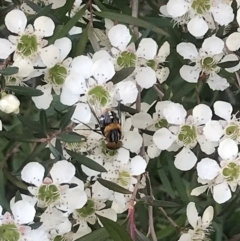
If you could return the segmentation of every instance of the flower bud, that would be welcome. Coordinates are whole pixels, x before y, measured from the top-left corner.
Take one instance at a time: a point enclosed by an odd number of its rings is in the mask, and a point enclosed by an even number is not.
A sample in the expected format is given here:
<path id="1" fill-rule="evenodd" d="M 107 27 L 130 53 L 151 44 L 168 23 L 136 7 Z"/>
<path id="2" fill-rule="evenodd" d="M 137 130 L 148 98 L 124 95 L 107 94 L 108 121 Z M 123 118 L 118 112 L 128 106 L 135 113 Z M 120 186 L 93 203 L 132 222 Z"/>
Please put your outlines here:
<path id="1" fill-rule="evenodd" d="M 0 101 L 0 109 L 1 111 L 6 113 L 8 114 L 13 112 L 15 113 L 19 113 L 19 110 L 20 102 L 17 98 L 17 97 L 11 94 L 8 94 L 4 96 Z"/>

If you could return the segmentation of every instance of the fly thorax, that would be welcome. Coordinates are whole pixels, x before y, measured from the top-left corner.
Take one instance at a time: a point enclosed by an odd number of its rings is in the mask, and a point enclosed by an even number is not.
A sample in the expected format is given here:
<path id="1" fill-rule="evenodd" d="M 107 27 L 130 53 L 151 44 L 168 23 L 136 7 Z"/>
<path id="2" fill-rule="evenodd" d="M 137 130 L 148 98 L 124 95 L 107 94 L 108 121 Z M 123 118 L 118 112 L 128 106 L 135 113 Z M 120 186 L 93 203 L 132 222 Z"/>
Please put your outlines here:
<path id="1" fill-rule="evenodd" d="M 229 162 L 231 163 L 227 163 L 229 164 L 223 168 L 222 173 L 223 176 L 227 182 L 231 182 L 240 180 L 240 167 L 237 163 L 233 162 Z"/>
<path id="2" fill-rule="evenodd" d="M 68 71 L 67 69 L 64 65 L 60 64 L 56 64 L 54 67 L 50 68 L 46 74 L 45 79 L 46 82 L 51 84 L 53 85 L 62 86 L 64 83 L 67 76 Z"/>
<path id="3" fill-rule="evenodd" d="M 89 101 L 91 105 L 100 105 L 101 107 L 105 107 L 111 100 L 111 96 L 109 90 L 102 85 L 95 85 L 95 86 L 90 89 L 89 88 L 88 95 L 88 101 Z"/>
<path id="4" fill-rule="evenodd" d="M 96 211 L 96 205 L 94 201 L 95 200 L 89 199 L 88 199 L 87 203 L 81 208 L 79 209 L 77 209 L 76 208 L 75 213 L 79 219 L 85 219 L 90 216 L 94 215 Z"/>
<path id="5" fill-rule="evenodd" d="M 217 66 L 217 62 L 215 61 L 213 57 L 209 56 L 206 57 L 200 60 L 200 64 L 204 73 L 209 74 L 216 72 L 220 71 L 219 70 L 219 67 Z"/>
<path id="6" fill-rule="evenodd" d="M 201 15 L 209 11 L 211 7 L 211 0 L 193 0 L 191 6 L 191 7 L 197 14 Z"/>
<path id="7" fill-rule="evenodd" d="M 137 56 L 133 53 L 128 51 L 125 51 L 121 52 L 117 59 L 117 64 L 121 67 L 125 68 L 130 67 L 135 67 L 137 59 Z"/>
<path id="8" fill-rule="evenodd" d="M 7 223 L 0 225 L 0 240 L 3 241 L 16 241 L 20 240 L 21 236 L 21 234 L 16 224 L 14 223 Z"/>
<path id="9" fill-rule="evenodd" d="M 27 58 L 31 58 L 31 56 L 32 56 L 38 52 L 38 40 L 36 35 L 32 34 L 22 34 L 24 35 L 20 36 L 18 43 L 16 49 L 17 47 L 17 52 L 19 52 L 23 57 Z"/>
<path id="10" fill-rule="evenodd" d="M 38 190 L 37 198 L 45 204 L 48 205 L 52 205 L 60 201 L 60 196 L 61 196 L 60 192 L 59 187 L 53 184 L 44 184 L 40 186 Z"/>
<path id="11" fill-rule="evenodd" d="M 185 125 L 181 126 L 180 130 L 177 137 L 178 137 L 178 142 L 182 145 L 186 147 L 192 148 L 196 146 L 197 142 L 197 130 L 196 126 L 192 125 Z"/>

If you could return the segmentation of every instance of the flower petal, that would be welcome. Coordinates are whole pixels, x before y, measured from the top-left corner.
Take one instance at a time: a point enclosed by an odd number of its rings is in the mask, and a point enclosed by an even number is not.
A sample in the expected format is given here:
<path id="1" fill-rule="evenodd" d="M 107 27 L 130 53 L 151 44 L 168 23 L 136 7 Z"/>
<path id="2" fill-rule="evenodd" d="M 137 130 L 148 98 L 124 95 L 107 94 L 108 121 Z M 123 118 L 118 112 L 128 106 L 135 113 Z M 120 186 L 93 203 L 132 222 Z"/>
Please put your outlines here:
<path id="1" fill-rule="evenodd" d="M 147 60 L 152 60 L 156 56 L 157 52 L 158 45 L 157 44 L 152 38 L 143 38 L 140 42 L 137 50 L 136 53 L 138 57 L 141 57 Z"/>
<path id="2" fill-rule="evenodd" d="M 210 224 L 213 218 L 214 210 L 212 206 L 209 206 L 204 212 L 202 218 L 202 224 L 206 227 L 208 227 Z"/>
<path id="3" fill-rule="evenodd" d="M 27 19 L 25 15 L 21 10 L 15 9 L 14 9 L 7 14 L 5 18 L 5 24 L 9 31 L 10 31 L 17 34 L 22 33 L 23 33 L 26 27 L 27 23 Z"/>
<path id="4" fill-rule="evenodd" d="M 211 7 L 211 12 L 213 15 L 214 19 L 218 24 L 222 26 L 225 25 L 225 26 L 232 22 L 234 19 L 234 15 L 233 10 L 230 4 L 226 3 L 218 3 L 217 6 L 215 6 Z"/>
<path id="5" fill-rule="evenodd" d="M 213 187 L 213 197 L 216 202 L 220 204 L 224 203 L 230 199 L 232 195 L 228 185 L 226 182 L 223 182 L 223 183 L 216 185 Z"/>
<path id="6" fill-rule="evenodd" d="M 102 200 L 106 200 L 110 198 L 110 197 L 113 193 L 113 191 L 108 189 L 109 188 L 106 188 L 100 184 L 100 183 L 96 181 L 92 186 L 92 198 Z"/>
<path id="7" fill-rule="evenodd" d="M 214 104 L 214 111 L 216 115 L 228 121 L 230 121 L 231 117 L 231 116 L 233 109 L 232 105 L 230 103 L 223 101 L 216 101 Z"/>
<path id="8" fill-rule="evenodd" d="M 219 173 L 220 172 L 220 168 L 218 164 L 215 160 L 208 158 L 203 158 L 197 165 L 197 172 L 199 177 L 203 179 L 209 180 L 213 180 Z"/>
<path id="9" fill-rule="evenodd" d="M 232 160 L 236 158 L 238 154 L 238 146 L 234 140 L 227 138 L 229 139 L 224 139 L 219 145 L 218 149 L 218 153 L 221 158 L 225 160 Z"/>
<path id="10" fill-rule="evenodd" d="M 81 165 L 82 170 L 88 177 L 92 177 L 96 176 L 100 174 L 100 172 L 94 170 L 87 167 L 83 165 Z M 96 154 L 92 155 L 88 155 L 86 156 L 95 162 L 101 165 L 103 165 L 103 159 L 102 155 L 99 155 Z"/>
<path id="11" fill-rule="evenodd" d="M 225 68 L 225 70 L 231 73 L 233 73 L 239 70 L 240 68 L 240 63 L 238 57 L 234 54 L 228 54 L 226 55 L 222 58 L 220 62 L 223 63 L 225 62 L 238 61 L 238 64 L 233 67 L 229 68 Z"/>
<path id="12" fill-rule="evenodd" d="M 16 47 L 17 46 L 15 46 L 9 41 L 5 39 L 0 38 L 0 47 L 1 45 L 0 52 L 0 59 L 4 59 L 8 58 L 10 54 L 14 51 L 15 51 Z"/>
<path id="13" fill-rule="evenodd" d="M 186 212 L 188 220 L 190 224 L 193 228 L 196 228 L 197 224 L 199 218 L 197 210 L 194 202 L 190 202 L 187 206 L 187 210 Z"/>
<path id="14" fill-rule="evenodd" d="M 48 17 L 44 16 L 39 16 L 34 22 L 35 33 L 40 36 L 44 37 L 48 37 L 52 36 L 55 28 L 55 25 L 52 19 Z"/>
<path id="15" fill-rule="evenodd" d="M 202 45 L 202 49 L 208 53 L 208 54 L 215 55 L 219 54 L 223 52 L 224 45 L 224 41 L 221 39 L 215 36 L 211 36 L 211 37 L 205 39 Z"/>
<path id="16" fill-rule="evenodd" d="M 49 46 L 44 48 L 40 50 L 40 56 L 43 62 L 48 68 L 52 68 L 53 67 L 58 63 L 60 62 L 61 53 L 59 48 L 53 45 L 49 45 Z"/>
<path id="17" fill-rule="evenodd" d="M 192 237 L 190 233 L 183 233 L 180 237 L 178 241 L 192 241 Z"/>
<path id="18" fill-rule="evenodd" d="M 239 49 L 240 47 L 240 34 L 239 32 L 235 32 L 231 34 L 230 34 L 227 39 L 226 42 L 226 44 L 229 50 L 231 51 L 235 51 Z"/>
<path id="19" fill-rule="evenodd" d="M 182 16 L 189 10 L 190 4 L 191 3 L 189 3 L 184 0 L 169 0 L 167 4 L 167 12 L 174 18 Z"/>
<path id="20" fill-rule="evenodd" d="M 61 62 L 66 58 L 70 51 L 72 47 L 72 43 L 70 39 L 66 37 L 62 37 L 64 38 L 58 39 L 55 41 L 54 46 L 58 47 L 60 51 L 60 58 L 59 62 Z"/>
<path id="21" fill-rule="evenodd" d="M 136 155 L 138 156 L 135 156 L 135 157 L 131 159 L 131 175 L 136 176 L 141 174 L 144 173 L 147 165 L 146 161 L 140 156 Z"/>
<path id="22" fill-rule="evenodd" d="M 219 141 L 221 137 L 224 133 L 223 129 L 219 121 L 212 120 L 214 121 L 208 121 L 203 128 L 203 133 L 207 140 L 212 141 Z"/>
<path id="23" fill-rule="evenodd" d="M 70 91 L 69 90 L 66 86 L 63 86 L 62 91 L 60 97 L 60 101 L 62 104 L 70 106 L 74 104 L 79 101 L 79 94 L 75 94 Z"/>
<path id="24" fill-rule="evenodd" d="M 92 69 L 93 63 L 91 59 L 87 56 L 82 56 L 75 57 L 72 62 L 71 67 L 70 73 L 75 73 L 82 76 L 86 79 L 88 79 L 92 74 Z"/>
<path id="25" fill-rule="evenodd" d="M 197 16 L 198 17 L 193 18 L 188 22 L 187 27 L 190 33 L 191 34 L 196 37 L 201 37 L 205 35 L 208 30 L 208 25 L 205 20 L 201 17 Z"/>
<path id="26" fill-rule="evenodd" d="M 204 185 L 206 186 L 202 186 L 195 188 L 192 190 L 190 195 L 194 196 L 198 196 L 206 191 L 208 187 L 208 185 Z"/>
<path id="27" fill-rule="evenodd" d="M 161 46 L 159 50 L 156 58 L 159 63 L 161 63 L 165 62 L 167 57 L 169 56 L 170 52 L 170 44 L 166 41 L 165 41 L 162 46 Z"/>
<path id="28" fill-rule="evenodd" d="M 218 142 L 213 142 L 206 139 L 204 135 L 198 135 L 197 140 L 200 146 L 202 152 L 207 153 L 205 154 L 210 155 L 214 153 L 215 151 L 215 147 L 218 146 Z"/>
<path id="29" fill-rule="evenodd" d="M 152 159 L 159 156 L 161 152 L 161 150 L 154 144 L 150 145 L 147 147 L 147 153 L 149 157 L 150 158 Z"/>
<path id="30" fill-rule="evenodd" d="M 138 84 L 139 85 L 143 88 L 148 89 L 153 86 L 156 82 L 156 75 L 155 71 L 151 68 L 147 66 L 148 67 L 143 67 L 139 68 L 135 77 Z"/>
<path id="31" fill-rule="evenodd" d="M 196 66 L 183 65 L 180 69 L 180 76 L 186 81 L 190 83 L 197 83 L 198 81 L 201 70 L 201 66 L 200 68 L 199 64 L 194 65 Z"/>
<path id="32" fill-rule="evenodd" d="M 131 118 L 132 120 L 132 124 L 134 127 L 144 129 L 149 126 L 152 122 L 152 118 L 150 114 L 143 112 L 141 112 L 136 114 Z"/>
<path id="33" fill-rule="evenodd" d="M 123 145 L 127 150 L 128 148 L 131 152 L 138 153 L 142 145 L 142 141 L 143 141 L 142 137 L 138 132 L 134 131 L 129 131 L 125 133 L 124 132 L 124 137 L 122 141 L 123 143 Z"/>
<path id="34" fill-rule="evenodd" d="M 201 125 L 206 123 L 207 122 L 211 120 L 212 116 L 212 112 L 209 106 L 208 106 L 204 104 L 200 104 L 196 106 L 195 106 L 192 113 L 194 121 L 197 125 Z"/>
<path id="35" fill-rule="evenodd" d="M 179 125 L 185 122 L 185 118 L 187 114 L 186 110 L 184 108 L 181 104 L 171 102 L 163 111 L 163 115 L 166 119 L 168 122 L 168 123 L 172 124 Z"/>
<path id="36" fill-rule="evenodd" d="M 71 120 L 76 123 L 89 123 L 91 119 L 91 115 L 92 116 L 90 108 L 88 104 L 82 103 L 77 103 L 75 110 L 72 116 Z"/>
<path id="37" fill-rule="evenodd" d="M 64 87 L 66 87 L 71 93 L 81 95 L 81 94 L 85 94 L 86 90 L 87 89 L 85 80 L 83 76 L 82 75 L 78 75 L 75 73 L 70 73 L 72 74 L 68 75 L 64 83 Z"/>
<path id="38" fill-rule="evenodd" d="M 36 185 L 34 186 L 39 186 L 42 182 L 44 175 L 45 170 L 43 166 L 37 162 L 31 162 L 24 166 L 24 167 L 21 172 L 21 179 L 26 182 L 32 184 Z"/>
<path id="39" fill-rule="evenodd" d="M 153 137 L 153 141 L 157 147 L 161 150 L 165 150 L 169 148 L 173 143 L 176 140 L 176 136 L 172 134 L 169 130 L 165 128 L 161 128 L 154 133 Z"/>
<path id="40" fill-rule="evenodd" d="M 53 4 L 52 7 L 52 9 L 56 9 L 64 6 L 65 5 L 67 0 L 48 0 L 49 4 Z"/>
<path id="41" fill-rule="evenodd" d="M 197 161 L 197 157 L 195 155 L 191 150 L 187 148 L 183 148 L 176 156 L 175 159 L 174 164 L 178 170 L 187 171 L 193 168 L 195 165 Z"/>
<path id="42" fill-rule="evenodd" d="M 198 58 L 199 54 L 197 49 L 195 45 L 191 43 L 182 43 L 178 44 L 176 49 L 179 54 L 185 59 L 187 59 L 194 60 Z"/>
<path id="43" fill-rule="evenodd" d="M 96 211 L 96 215 L 97 214 L 101 216 L 105 217 L 115 222 L 117 221 L 117 215 L 116 211 L 111 208 L 107 208 L 109 209 L 104 209 L 100 211 Z M 98 218 L 99 223 L 101 224 L 100 220 Z"/>
<path id="44" fill-rule="evenodd" d="M 210 76 L 207 81 L 207 82 L 209 86 L 212 90 L 218 90 L 222 91 L 226 89 L 230 86 L 226 78 L 223 78 L 216 74 L 212 76 Z"/>

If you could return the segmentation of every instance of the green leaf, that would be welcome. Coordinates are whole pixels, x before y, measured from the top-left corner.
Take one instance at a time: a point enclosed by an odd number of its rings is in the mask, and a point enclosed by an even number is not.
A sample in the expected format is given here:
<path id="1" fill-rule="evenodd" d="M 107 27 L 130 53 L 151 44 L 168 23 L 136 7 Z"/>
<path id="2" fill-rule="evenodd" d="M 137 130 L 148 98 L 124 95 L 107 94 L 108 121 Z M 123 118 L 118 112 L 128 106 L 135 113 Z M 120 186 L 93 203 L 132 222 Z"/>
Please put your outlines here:
<path id="1" fill-rule="evenodd" d="M 97 179 L 100 184 L 109 189 L 116 192 L 124 194 L 131 194 L 132 192 L 122 187 L 117 184 L 107 180 L 101 179 L 103 178 L 99 178 Z"/>
<path id="2" fill-rule="evenodd" d="M 53 44 L 55 41 L 55 40 L 66 36 L 71 29 L 85 13 L 86 9 L 88 8 L 88 4 L 87 4 L 77 12 L 64 26 L 49 39 L 48 44 L 49 45 Z"/>
<path id="3" fill-rule="evenodd" d="M 48 146 L 50 150 L 54 157 L 58 160 L 60 160 L 60 159 L 62 156 L 60 152 L 50 143 L 49 142 L 49 146 Z"/>
<path id="4" fill-rule="evenodd" d="M 18 191 L 20 190 L 18 190 L 15 195 L 14 203 L 15 202 L 22 200 L 22 197 L 20 192 Z"/>
<path id="5" fill-rule="evenodd" d="M 130 74 L 132 74 L 135 69 L 135 67 L 131 67 L 127 68 L 124 68 L 119 71 L 116 72 L 112 79 L 107 82 L 114 82 L 112 83 L 116 84 L 127 78 Z"/>
<path id="6" fill-rule="evenodd" d="M 78 134 L 74 132 L 64 132 L 66 133 L 61 133 L 55 137 L 59 140 L 62 141 L 69 143 L 71 143 L 82 142 L 86 140 L 86 137 Z"/>
<path id="7" fill-rule="evenodd" d="M 106 241 L 109 237 L 109 235 L 105 228 L 101 228 L 99 229 L 94 231 L 74 241 Z"/>
<path id="8" fill-rule="evenodd" d="M 234 67 L 239 64 L 239 63 L 238 59 L 237 61 L 229 61 L 216 64 L 221 68 L 230 68 Z"/>
<path id="9" fill-rule="evenodd" d="M 95 34 L 94 31 L 93 26 L 89 25 L 88 30 L 88 38 L 91 44 L 94 51 L 95 52 L 99 51 L 101 49 Z"/>
<path id="10" fill-rule="evenodd" d="M 20 95 L 31 96 L 39 96 L 43 95 L 43 92 L 42 91 L 38 89 L 34 89 L 29 87 L 17 86 L 7 86 L 6 85 L 5 90 L 11 91 L 15 93 Z"/>
<path id="11" fill-rule="evenodd" d="M 181 205 L 181 204 L 168 201 L 162 200 L 155 200 L 150 196 L 146 196 L 139 200 L 144 202 L 150 206 L 160 207 L 167 208 L 180 207 Z"/>
<path id="12" fill-rule="evenodd" d="M 80 36 L 80 38 L 77 44 L 77 48 L 76 51 L 75 56 L 79 56 L 83 54 L 86 48 L 88 41 L 88 31 L 89 25 L 87 25 L 87 26 L 82 32 Z"/>
<path id="13" fill-rule="evenodd" d="M 30 117 L 26 117 L 19 114 L 17 116 L 19 120 L 23 123 L 23 125 L 36 132 L 40 132 L 41 134 L 42 130 L 41 125 L 40 126 L 39 122 L 31 120 L 31 118 Z"/>
<path id="14" fill-rule="evenodd" d="M 136 241 L 152 241 L 150 239 L 137 230 L 135 232 L 135 237 Z"/>
<path id="15" fill-rule="evenodd" d="M 108 9 L 102 4 L 100 0 L 94 0 L 94 3 L 98 6 L 101 11 L 108 11 Z"/>
<path id="16" fill-rule="evenodd" d="M 124 105 L 120 103 L 120 109 L 121 111 L 126 112 L 133 115 L 139 112 L 137 110 L 130 107 Z"/>
<path id="17" fill-rule="evenodd" d="M 9 203 L 6 198 L 5 191 L 5 178 L 2 170 L 0 167 L 0 204 L 5 210 L 10 211 L 10 207 Z"/>
<path id="18" fill-rule="evenodd" d="M 75 160 L 81 164 L 93 170 L 100 172 L 107 172 L 107 170 L 102 166 L 96 162 L 89 158 L 84 155 L 74 152 L 70 150 L 66 150 L 69 155 Z"/>
<path id="19" fill-rule="evenodd" d="M 37 14 L 35 14 L 28 16 L 28 23 L 29 21 L 33 21 L 37 18 L 41 16 L 46 16 L 50 17 L 52 16 L 48 16 L 52 14 L 49 14 L 51 10 L 52 6 L 52 4 L 50 4 L 46 6 L 43 8 L 38 8 L 40 7 L 36 4 L 38 7 Z M 32 2 L 30 2 L 31 4 L 35 6 L 36 5 Z"/>
<path id="20" fill-rule="evenodd" d="M 169 36 L 169 34 L 165 31 L 158 27 L 154 25 L 153 24 L 141 19 L 133 17 L 124 14 L 109 12 L 102 11 L 104 12 L 95 12 L 96 15 L 101 17 L 106 18 L 124 23 L 125 23 L 137 26 L 142 27 L 146 29 L 150 28 L 152 25 L 152 31 L 159 34 L 167 36 Z"/>
<path id="21" fill-rule="evenodd" d="M 42 131 L 45 135 L 46 134 L 48 133 L 47 120 L 47 116 L 45 111 L 43 110 L 41 110 L 40 113 L 40 121 L 42 129 Z"/>
<path id="22" fill-rule="evenodd" d="M 17 141 L 27 143 L 42 142 L 40 139 L 36 138 L 30 134 L 26 133 L 20 134 L 12 132 L 1 131 L 0 134 L 0 136 L 2 136 L 9 140 Z"/>
<path id="23" fill-rule="evenodd" d="M 17 73 L 18 73 L 19 68 L 17 67 L 7 67 L 9 68 L 2 69 L 0 70 L 0 74 L 5 75 L 13 75 Z"/>
<path id="24" fill-rule="evenodd" d="M 98 217 L 100 221 L 103 225 L 109 234 L 111 238 L 115 241 L 132 241 L 132 240 L 128 232 L 122 226 L 115 222 L 107 218 L 98 215 Z"/>

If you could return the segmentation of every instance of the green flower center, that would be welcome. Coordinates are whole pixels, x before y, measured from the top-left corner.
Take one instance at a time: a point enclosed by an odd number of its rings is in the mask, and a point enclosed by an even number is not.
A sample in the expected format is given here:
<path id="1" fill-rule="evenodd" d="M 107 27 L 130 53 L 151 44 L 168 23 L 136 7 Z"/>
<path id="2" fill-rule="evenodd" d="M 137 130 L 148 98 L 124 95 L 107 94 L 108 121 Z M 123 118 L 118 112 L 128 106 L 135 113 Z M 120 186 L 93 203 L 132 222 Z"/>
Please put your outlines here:
<path id="1" fill-rule="evenodd" d="M 70 143 L 66 143 L 66 145 L 67 149 L 71 150 L 75 152 L 81 152 L 81 148 L 85 145 L 86 142 L 84 141 L 82 142 L 78 142 Z"/>
<path id="2" fill-rule="evenodd" d="M 94 214 L 96 210 L 95 203 L 92 199 L 89 199 L 85 205 L 80 209 L 78 209 L 76 210 L 79 216 L 83 218 L 85 218 Z"/>
<path id="3" fill-rule="evenodd" d="M 232 140 L 237 140 L 240 135 L 240 128 L 238 124 L 233 122 L 234 123 L 230 123 L 226 128 L 225 131 L 225 135 L 229 138 L 234 139 Z"/>
<path id="4" fill-rule="evenodd" d="M 240 176 L 240 166 L 235 163 L 232 162 L 228 164 L 223 170 L 223 174 L 224 178 L 228 181 L 238 180 Z"/>
<path id="5" fill-rule="evenodd" d="M 156 126 L 154 127 L 158 129 L 163 128 L 168 128 L 169 126 L 169 125 L 166 119 L 159 119 L 155 124 L 154 126 Z"/>
<path id="6" fill-rule="evenodd" d="M 30 56 L 38 51 L 38 47 L 37 38 L 35 35 L 22 35 L 18 44 L 17 45 L 17 50 L 22 53 L 25 57 L 29 57 Z"/>
<path id="7" fill-rule="evenodd" d="M 65 238 L 59 235 L 57 236 L 52 240 L 55 241 L 67 241 Z"/>
<path id="8" fill-rule="evenodd" d="M 124 187 L 128 186 L 128 185 L 130 181 L 131 176 L 129 172 L 125 170 L 120 172 L 119 173 L 119 178 L 118 180 L 120 185 Z"/>
<path id="9" fill-rule="evenodd" d="M 188 146 L 193 147 L 196 145 L 197 141 L 197 131 L 195 126 L 189 125 L 183 125 L 180 130 L 180 131 L 178 135 L 178 139 L 184 146 Z"/>
<path id="10" fill-rule="evenodd" d="M 88 91 L 88 95 L 90 104 L 95 105 L 98 103 L 103 107 L 108 103 L 110 99 L 110 95 L 108 91 L 104 88 L 104 86 L 99 85 L 94 87 Z"/>
<path id="11" fill-rule="evenodd" d="M 211 6 L 211 1 L 209 0 L 194 0 L 192 3 L 191 7 L 195 10 L 197 14 L 203 14 L 208 11 L 210 10 Z"/>
<path id="12" fill-rule="evenodd" d="M 18 83 L 17 79 L 15 77 L 11 76 L 5 76 L 6 84 L 9 85 L 17 85 Z"/>
<path id="13" fill-rule="evenodd" d="M 10 223 L 6 224 L 0 225 L 0 240 L 3 241 L 18 241 L 20 238 L 20 233 L 16 225 L 14 224 L 8 224 Z"/>
<path id="14" fill-rule="evenodd" d="M 208 73 L 209 73 L 216 70 L 218 66 L 217 65 L 215 61 L 212 57 L 207 57 L 201 60 L 201 65 L 203 69 L 203 72 Z"/>
<path id="15" fill-rule="evenodd" d="M 150 60 L 147 62 L 147 66 L 151 67 L 153 70 L 156 70 L 158 66 L 158 65 L 154 60 Z"/>
<path id="16" fill-rule="evenodd" d="M 112 157 L 116 155 L 117 154 L 117 150 L 112 150 L 107 148 L 105 141 L 104 140 L 100 142 L 101 149 L 103 154 L 108 157 Z"/>
<path id="17" fill-rule="evenodd" d="M 121 67 L 135 67 L 137 58 L 135 54 L 131 52 L 125 51 L 123 51 L 117 59 L 117 64 Z"/>
<path id="18" fill-rule="evenodd" d="M 38 199 L 49 205 L 54 203 L 60 199 L 60 194 L 59 190 L 57 186 L 53 184 L 49 184 L 47 185 L 43 185 L 39 188 L 38 195 Z"/>
<path id="19" fill-rule="evenodd" d="M 56 65 L 50 69 L 49 69 L 48 73 L 48 77 L 47 79 L 49 83 L 61 86 L 64 82 L 67 76 L 67 70 L 63 65 L 59 64 Z"/>

